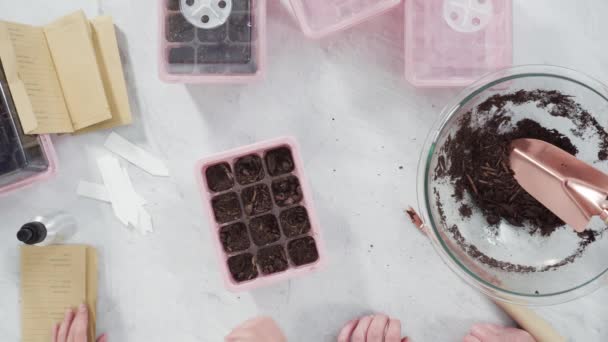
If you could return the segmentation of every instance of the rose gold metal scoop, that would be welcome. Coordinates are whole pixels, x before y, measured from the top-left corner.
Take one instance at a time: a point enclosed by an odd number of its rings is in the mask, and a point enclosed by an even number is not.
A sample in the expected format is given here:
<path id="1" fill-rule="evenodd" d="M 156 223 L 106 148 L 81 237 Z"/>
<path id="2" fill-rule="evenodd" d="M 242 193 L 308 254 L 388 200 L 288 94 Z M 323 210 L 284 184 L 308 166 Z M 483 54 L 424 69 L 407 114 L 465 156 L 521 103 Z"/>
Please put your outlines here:
<path id="1" fill-rule="evenodd" d="M 555 146 L 540 140 L 532 139 L 517 139 L 511 143 L 510 165 L 515 174 L 515 178 L 523 188 L 546 207 L 578 232 L 584 232 L 593 216 L 598 216 L 604 221 L 608 223 L 608 176 L 602 172 Z"/>

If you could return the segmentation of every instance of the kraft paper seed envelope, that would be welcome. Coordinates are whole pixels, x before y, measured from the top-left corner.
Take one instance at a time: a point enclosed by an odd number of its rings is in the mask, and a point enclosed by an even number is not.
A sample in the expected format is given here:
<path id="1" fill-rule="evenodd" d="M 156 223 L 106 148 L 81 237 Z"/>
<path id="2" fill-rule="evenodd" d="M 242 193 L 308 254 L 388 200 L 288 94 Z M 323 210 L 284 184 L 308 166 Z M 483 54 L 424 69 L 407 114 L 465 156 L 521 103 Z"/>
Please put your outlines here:
<path id="1" fill-rule="evenodd" d="M 82 303 L 86 303 L 89 308 L 89 341 L 94 341 L 98 280 L 97 269 L 98 265 L 96 251 L 92 248 L 87 246 L 67 245 L 59 245 L 46 247 L 30 246 L 21 247 L 21 292 L 22 342 L 46 342 L 51 341 L 51 332 L 54 324 L 62 321 L 66 310 L 70 308 L 76 308 Z"/>
<path id="2" fill-rule="evenodd" d="M 131 112 L 125 79 L 114 26 L 111 16 L 101 16 L 91 20 L 92 31 L 93 35 L 93 41 L 101 73 L 102 79 L 112 115 L 111 119 L 83 129 L 78 131 L 78 133 L 84 133 L 96 130 L 111 128 L 130 124 L 132 120 Z"/>
<path id="3" fill-rule="evenodd" d="M 68 133 L 107 128 L 131 123 L 131 116 L 123 73 L 113 24 L 110 17 L 100 17 L 89 22 L 81 10 L 60 19 L 44 27 L 39 27 L 0 21 L 0 61 L 7 75 L 7 79 L 25 134 Z"/>

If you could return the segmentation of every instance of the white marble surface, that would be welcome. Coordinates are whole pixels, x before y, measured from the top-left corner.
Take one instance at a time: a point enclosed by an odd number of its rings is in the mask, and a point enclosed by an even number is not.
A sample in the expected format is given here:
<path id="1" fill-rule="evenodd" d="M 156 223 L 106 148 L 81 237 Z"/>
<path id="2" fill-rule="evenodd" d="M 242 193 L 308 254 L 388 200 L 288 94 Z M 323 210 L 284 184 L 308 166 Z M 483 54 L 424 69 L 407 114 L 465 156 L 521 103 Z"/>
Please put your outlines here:
<path id="1" fill-rule="evenodd" d="M 166 160 L 173 174 L 169 179 L 155 178 L 129 165 L 136 189 L 148 199 L 157 232 L 144 238 L 124 229 L 107 205 L 77 197 L 75 191 L 78 180 L 101 181 L 94 162 L 107 132 L 75 137 L 55 137 L 61 171 L 54 180 L 0 199 L 0 340 L 19 341 L 18 246 L 14 238 L 16 228 L 33 215 L 63 208 L 76 216 L 81 226 L 74 242 L 91 244 L 99 248 L 101 259 L 99 329 L 110 333 L 111 342 L 219 341 L 236 323 L 261 313 L 276 317 L 292 341 L 332 341 L 343 322 L 351 318 L 378 310 L 402 319 L 405 331 L 417 341 L 459 341 L 474 321 L 511 322 L 486 298 L 466 285 L 442 263 L 427 240 L 408 225 L 401 211 L 415 201 L 416 164 L 425 135 L 442 106 L 455 90 L 416 90 L 405 82 L 403 75 L 401 9 L 338 36 L 320 42 L 306 40 L 275 0 L 269 0 L 269 69 L 266 81 L 246 86 L 191 86 L 162 84 L 157 78 L 157 31 L 156 0 L 30 0 L 25 2 L 0 0 L 0 18 L 41 25 L 73 9 L 84 8 L 90 16 L 101 12 L 113 15 L 121 33 L 121 42 L 136 119 L 133 125 L 117 131 L 156 152 Z M 296 136 L 302 145 L 305 167 L 312 185 L 330 260 L 323 272 L 260 290 L 236 295 L 224 290 L 192 171 L 196 160 L 211 153 L 286 134 Z M 608 1 L 514 0 L 514 55 L 516 64 L 547 63 L 573 67 L 608 82 Z M 537 310 L 573 341 L 607 341 L 608 292 L 602 289 L 581 301 Z"/>

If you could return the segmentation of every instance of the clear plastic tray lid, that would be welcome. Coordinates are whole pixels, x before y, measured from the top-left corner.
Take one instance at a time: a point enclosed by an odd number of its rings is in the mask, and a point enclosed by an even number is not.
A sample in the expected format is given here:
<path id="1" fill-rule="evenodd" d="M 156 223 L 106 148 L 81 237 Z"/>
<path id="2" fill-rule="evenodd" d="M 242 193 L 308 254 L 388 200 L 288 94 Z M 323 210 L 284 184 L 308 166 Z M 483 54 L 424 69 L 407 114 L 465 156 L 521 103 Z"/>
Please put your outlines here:
<path id="1" fill-rule="evenodd" d="M 398 5 L 402 0 L 290 0 L 292 7 L 296 14 L 300 23 L 302 29 L 306 35 L 312 38 L 318 38 L 347 28 L 364 21 L 372 18 Z"/>
<path id="2" fill-rule="evenodd" d="M 161 76 L 167 81 L 196 81 L 195 76 L 202 79 L 206 76 L 216 77 L 215 81 L 221 81 L 220 77 L 237 75 L 251 76 L 259 73 L 263 56 L 262 36 L 265 14 L 265 0 L 161 0 Z"/>
<path id="3" fill-rule="evenodd" d="M 407 0 L 405 8 L 405 45 L 406 77 L 413 84 L 417 86 L 439 87 L 444 86 L 466 86 L 487 73 L 511 66 L 512 62 L 512 0 Z"/>
<path id="4" fill-rule="evenodd" d="M 10 92 L 2 66 L 0 61 L 0 191 L 6 186 L 22 181 L 35 175 L 47 172 L 49 168 L 49 161 L 41 142 L 38 136 L 26 135 L 24 134 L 14 106 Z"/>

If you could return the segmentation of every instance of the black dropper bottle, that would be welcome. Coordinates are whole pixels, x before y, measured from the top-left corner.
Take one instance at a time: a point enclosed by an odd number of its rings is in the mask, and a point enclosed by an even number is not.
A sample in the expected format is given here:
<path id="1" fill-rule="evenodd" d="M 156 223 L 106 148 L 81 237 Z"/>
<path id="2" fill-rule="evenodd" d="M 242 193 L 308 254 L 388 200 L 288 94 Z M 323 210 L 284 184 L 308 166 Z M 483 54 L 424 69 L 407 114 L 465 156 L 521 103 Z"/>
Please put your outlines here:
<path id="1" fill-rule="evenodd" d="M 46 239 L 47 235 L 47 228 L 43 223 L 39 222 L 31 222 L 22 226 L 20 230 L 18 231 L 17 236 L 18 240 L 28 245 L 33 245 L 38 244 L 42 242 Z"/>
<path id="2" fill-rule="evenodd" d="M 35 217 L 27 223 L 23 225 L 17 234 L 18 240 L 28 245 L 45 246 L 64 242 L 74 235 L 77 227 L 75 219 L 70 215 L 62 211 L 58 211 L 44 215 Z"/>

